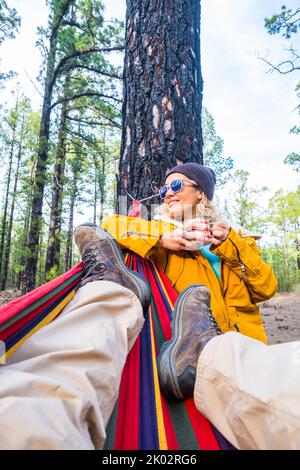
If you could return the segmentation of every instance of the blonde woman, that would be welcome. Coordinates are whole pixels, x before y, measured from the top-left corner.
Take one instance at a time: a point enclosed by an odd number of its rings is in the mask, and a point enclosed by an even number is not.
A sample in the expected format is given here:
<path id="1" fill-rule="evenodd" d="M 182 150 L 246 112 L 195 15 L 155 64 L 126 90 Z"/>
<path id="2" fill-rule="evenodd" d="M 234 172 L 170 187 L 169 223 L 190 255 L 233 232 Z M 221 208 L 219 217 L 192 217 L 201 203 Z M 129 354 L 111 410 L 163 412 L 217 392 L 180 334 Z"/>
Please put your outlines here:
<path id="1" fill-rule="evenodd" d="M 143 311 L 149 304 L 151 295 L 148 285 L 126 266 L 117 243 L 144 257 L 148 256 L 160 264 L 180 296 L 176 303 L 171 324 L 172 338 L 162 346 L 158 360 L 161 389 L 168 398 L 179 399 L 193 396 L 197 408 L 208 417 L 224 436 L 237 448 L 299 448 L 300 437 L 298 396 L 300 388 L 297 357 L 293 356 L 300 344 L 265 346 L 266 336 L 256 303 L 273 295 L 277 283 L 272 269 L 261 260 L 255 239 L 219 221 L 212 204 L 215 176 L 211 169 L 197 164 L 184 164 L 171 169 L 160 192 L 163 202 L 158 219 L 148 222 L 142 219 L 116 215 L 106 220 L 103 225 L 113 236 L 102 229 L 88 223 L 76 229 L 75 236 L 85 267 L 83 279 L 75 296 L 56 320 L 34 334 L 0 369 L 0 449 L 101 449 L 106 438 L 105 429 L 117 399 L 123 368 L 128 354 L 143 326 Z"/>
<path id="2" fill-rule="evenodd" d="M 215 174 L 211 168 L 195 163 L 186 163 L 173 167 L 166 175 L 165 184 L 160 191 L 162 203 L 154 220 L 149 222 L 140 218 L 136 218 L 119 215 L 114 215 L 104 221 L 102 227 L 113 235 L 119 244 L 141 256 L 150 258 L 159 264 L 179 294 L 192 284 L 201 284 L 207 286 L 212 313 L 222 332 L 235 331 L 267 343 L 266 334 L 257 303 L 268 299 L 274 295 L 277 285 L 277 280 L 271 268 L 262 260 L 254 237 L 245 233 L 242 228 L 238 230 L 220 221 L 217 211 L 212 202 L 216 180 Z"/>

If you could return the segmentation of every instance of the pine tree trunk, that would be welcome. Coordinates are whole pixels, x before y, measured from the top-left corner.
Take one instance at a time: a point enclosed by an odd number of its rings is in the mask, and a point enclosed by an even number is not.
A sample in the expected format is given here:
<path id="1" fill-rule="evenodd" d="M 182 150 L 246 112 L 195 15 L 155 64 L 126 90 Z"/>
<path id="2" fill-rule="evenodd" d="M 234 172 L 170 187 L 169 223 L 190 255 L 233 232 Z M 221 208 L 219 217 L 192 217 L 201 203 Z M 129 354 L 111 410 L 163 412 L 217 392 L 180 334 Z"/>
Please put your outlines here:
<path id="1" fill-rule="evenodd" d="M 38 263 L 37 253 L 39 241 L 41 226 L 42 211 L 45 183 L 46 170 L 48 154 L 48 144 L 50 125 L 51 104 L 52 96 L 52 87 L 51 80 L 54 68 L 56 49 L 56 37 L 53 41 L 49 52 L 47 76 L 45 87 L 40 128 L 35 177 L 33 192 L 30 224 L 27 249 L 27 257 L 22 281 L 23 287 L 23 293 L 31 290 L 35 288 L 36 282 L 37 263 Z"/>
<path id="2" fill-rule="evenodd" d="M 72 239 L 73 241 L 74 218 L 74 209 L 76 200 L 78 193 L 78 180 L 80 169 L 80 160 L 81 156 L 79 151 L 76 156 L 76 160 L 75 164 L 73 168 L 73 172 L 72 185 L 70 193 L 70 205 L 68 226 L 66 243 L 65 264 L 65 271 L 71 269 L 72 265 L 73 250 L 73 246 Z"/>
<path id="3" fill-rule="evenodd" d="M 3 269 L 1 279 L 1 290 L 5 290 L 7 279 L 9 262 L 11 245 L 12 229 L 13 221 L 14 217 L 14 213 L 16 198 L 19 175 L 20 162 L 22 154 L 24 125 L 24 117 L 23 117 L 19 147 L 18 151 L 17 162 L 15 177 L 13 190 L 9 221 L 7 233 L 7 237 L 5 251 L 4 256 Z"/>
<path id="4" fill-rule="evenodd" d="M 97 168 L 95 164 L 94 169 L 94 199 L 93 216 L 93 223 L 96 224 L 97 214 Z"/>
<path id="5" fill-rule="evenodd" d="M 70 269 L 71 269 L 72 265 L 73 246 L 72 239 L 73 241 L 74 210 L 75 201 L 75 197 L 72 197 L 71 200 L 69 215 L 68 227 L 66 244 L 65 265 L 65 269 L 66 271 Z"/>
<path id="6" fill-rule="evenodd" d="M 65 0 L 61 2 L 60 6 L 54 14 L 54 18 L 50 38 L 50 45 L 47 60 L 47 69 L 44 90 L 44 94 L 40 127 L 39 140 L 35 178 L 32 201 L 31 216 L 27 248 L 27 257 L 25 267 L 22 278 L 23 294 L 35 288 L 36 282 L 37 265 L 38 261 L 37 255 L 42 221 L 42 212 L 44 192 L 46 177 L 46 171 L 48 155 L 48 145 L 50 126 L 50 121 L 52 97 L 55 80 L 54 81 L 55 62 L 57 50 L 57 37 L 61 20 L 73 1 L 71 0 Z"/>
<path id="7" fill-rule="evenodd" d="M 32 201 L 32 191 L 34 179 L 35 166 L 35 162 L 33 162 L 30 177 L 30 181 L 28 187 L 28 195 L 26 203 L 26 208 L 24 212 L 23 223 L 22 237 L 21 248 L 21 254 L 19 263 L 20 265 L 20 271 L 18 281 L 18 289 L 23 291 L 23 286 L 22 282 L 23 278 L 23 274 L 26 262 L 26 253 L 28 241 L 29 226 L 30 220 Z"/>
<path id="8" fill-rule="evenodd" d="M 118 194 L 123 195 L 128 191 L 133 197 L 140 198 L 149 196 L 157 192 L 163 181 L 167 169 L 179 163 L 188 161 L 203 162 L 202 147 L 201 115 L 203 83 L 200 66 L 200 0 L 127 0 L 126 37 L 126 45 L 124 69 L 124 97 L 121 154 L 118 183 Z"/>
<path id="9" fill-rule="evenodd" d="M 96 223 L 96 212 L 97 206 L 96 208 L 97 196 L 97 186 L 99 190 L 100 201 L 99 222 L 101 224 L 103 217 L 104 206 L 105 192 L 105 150 L 104 148 L 103 153 L 100 153 L 99 157 L 95 155 L 93 156 L 95 172 L 95 190 L 94 213 L 94 223 Z M 105 145 L 105 136 L 104 138 L 104 147 Z M 99 164 L 98 157 L 101 161 Z"/>
<path id="10" fill-rule="evenodd" d="M 9 162 L 8 172 L 7 176 L 6 189 L 4 203 L 3 213 L 1 227 L 0 250 L 0 277 L 2 277 L 2 270 L 4 262 L 4 258 L 5 238 L 7 230 L 7 219 L 9 199 L 11 179 L 13 160 L 15 145 L 17 121 L 15 121 L 12 131 L 12 139 L 10 147 Z"/>
<path id="11" fill-rule="evenodd" d="M 99 224 L 101 224 L 103 220 L 104 214 L 105 191 L 105 155 L 104 153 L 101 157 L 101 166 L 102 164 L 101 170 L 101 174 L 99 179 L 100 199 L 100 207 L 99 220 Z"/>
<path id="12" fill-rule="evenodd" d="M 62 216 L 62 203 L 65 167 L 66 147 L 66 125 L 68 110 L 67 101 L 62 106 L 56 156 L 54 169 L 52 191 L 50 222 L 45 269 L 47 277 L 47 274 L 52 268 L 56 268 L 57 273 L 59 271 L 60 255 L 61 228 L 62 222 L 61 218 Z M 67 95 L 69 86 L 69 77 L 67 76 L 65 84 L 64 97 L 65 99 Z"/>

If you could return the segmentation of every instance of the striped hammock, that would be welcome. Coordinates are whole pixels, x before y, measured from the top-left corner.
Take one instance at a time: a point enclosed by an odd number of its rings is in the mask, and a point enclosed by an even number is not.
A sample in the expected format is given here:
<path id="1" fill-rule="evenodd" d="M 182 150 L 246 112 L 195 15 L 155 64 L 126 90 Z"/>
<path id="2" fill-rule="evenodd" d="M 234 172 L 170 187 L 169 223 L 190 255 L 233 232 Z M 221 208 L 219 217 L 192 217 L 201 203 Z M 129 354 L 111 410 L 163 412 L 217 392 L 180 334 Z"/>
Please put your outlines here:
<path id="1" fill-rule="evenodd" d="M 156 358 L 161 344 L 171 336 L 170 321 L 174 304 L 177 298 L 176 292 L 162 271 L 152 261 L 143 259 L 129 252 L 126 256 L 127 266 L 141 274 L 150 284 L 153 295 L 152 303 L 145 315 L 145 326 L 127 358 L 121 381 L 119 398 L 107 427 L 107 437 L 104 448 L 120 450 L 148 450 L 207 449 L 214 450 L 233 448 L 224 438 L 196 409 L 192 399 L 179 403 L 168 403 L 160 394 L 156 362 Z M 0 339 L 6 350 L 6 358 L 10 357 L 30 336 L 57 317 L 75 294 L 75 287 L 80 281 L 84 265 L 80 263 L 69 271 L 44 285 L 0 308 Z M 0 350 L 0 364 L 4 362 L 4 351 L 1 362 L 1 348 Z"/>

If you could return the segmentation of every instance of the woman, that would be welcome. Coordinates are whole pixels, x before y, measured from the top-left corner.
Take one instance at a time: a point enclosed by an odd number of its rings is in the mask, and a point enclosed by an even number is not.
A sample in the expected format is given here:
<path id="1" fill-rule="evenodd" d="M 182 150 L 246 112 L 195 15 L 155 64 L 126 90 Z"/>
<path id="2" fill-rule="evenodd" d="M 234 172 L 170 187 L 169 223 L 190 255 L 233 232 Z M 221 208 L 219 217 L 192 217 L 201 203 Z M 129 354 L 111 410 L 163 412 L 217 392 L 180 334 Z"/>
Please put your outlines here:
<path id="1" fill-rule="evenodd" d="M 30 337 L 0 370 L 0 419 L 2 426 L 0 432 L 0 448 L 5 449 L 85 449 L 102 448 L 106 437 L 105 430 L 118 396 L 122 373 L 126 358 L 144 323 L 142 304 L 145 308 L 149 301 L 147 284 L 124 266 L 123 258 L 107 234 L 101 239 L 96 229 L 88 225 L 76 228 L 75 237 L 85 264 L 85 275 L 78 291 L 56 321 L 47 325 Z M 178 293 L 194 283 L 206 285 L 210 290 L 212 311 L 223 332 L 233 330 L 266 342 L 266 336 L 256 303 L 272 296 L 276 288 L 276 280 L 272 270 L 261 259 L 253 237 L 239 235 L 233 228 L 219 222 L 212 204 L 215 181 L 214 171 L 201 165 L 188 163 L 175 167 L 167 174 L 166 183 L 160 193 L 165 202 L 161 208 L 160 220 L 148 222 L 142 219 L 116 215 L 106 220 L 103 225 L 123 246 L 144 257 L 148 256 L 160 264 Z M 212 223 L 211 235 L 197 219 L 201 215 Z M 233 335 L 241 342 L 246 341 L 244 336 L 231 333 L 223 336 L 221 342 L 228 342 Z M 223 404 L 223 388 L 213 386 L 214 393 L 222 391 L 220 400 Z M 235 354 L 230 354 L 235 366 L 245 364 L 235 360 Z M 221 344 L 218 357 L 227 357 Z M 287 362 L 284 355 L 281 371 Z M 216 341 L 211 342 L 214 353 Z M 246 412 L 243 416 L 247 418 L 251 414 Z M 231 395 L 225 404 L 231 403 Z M 241 424 L 241 412 L 237 419 Z M 251 354 L 249 363 L 254 364 Z M 217 424 L 222 432 L 224 426 Z M 215 370 L 212 364 L 208 371 Z M 253 429 L 244 425 L 243 429 Z"/>
<path id="2" fill-rule="evenodd" d="M 233 227 L 221 222 L 212 203 L 216 178 L 212 169 L 196 163 L 186 163 L 174 167 L 167 173 L 165 184 L 159 193 L 164 201 L 155 220 L 149 222 L 140 218 L 134 218 L 115 214 L 103 222 L 102 227 L 110 232 L 124 248 L 128 249 L 143 257 L 150 257 L 154 262 L 159 264 L 179 295 L 189 285 L 197 283 L 206 285 L 210 290 L 212 312 L 222 332 L 236 331 L 266 343 L 267 339 L 264 327 L 257 303 L 268 299 L 274 295 L 277 285 L 277 280 L 271 268 L 261 258 L 253 236 L 244 234 L 242 228 L 237 232 Z M 199 221 L 199 217 L 208 220 L 212 234 L 207 233 L 205 225 Z"/>

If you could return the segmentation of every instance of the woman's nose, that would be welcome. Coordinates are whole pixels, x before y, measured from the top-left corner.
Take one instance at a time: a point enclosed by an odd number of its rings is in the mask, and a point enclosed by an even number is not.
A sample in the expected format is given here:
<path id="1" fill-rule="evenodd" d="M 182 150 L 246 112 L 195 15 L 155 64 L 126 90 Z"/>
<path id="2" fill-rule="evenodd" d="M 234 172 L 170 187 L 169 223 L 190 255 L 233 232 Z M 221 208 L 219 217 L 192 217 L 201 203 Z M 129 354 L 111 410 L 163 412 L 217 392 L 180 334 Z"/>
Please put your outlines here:
<path id="1" fill-rule="evenodd" d="M 169 185 L 167 192 L 166 193 L 166 197 L 170 196 L 175 194 L 173 190 L 172 190 L 170 186 Z"/>

